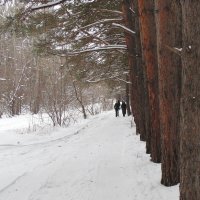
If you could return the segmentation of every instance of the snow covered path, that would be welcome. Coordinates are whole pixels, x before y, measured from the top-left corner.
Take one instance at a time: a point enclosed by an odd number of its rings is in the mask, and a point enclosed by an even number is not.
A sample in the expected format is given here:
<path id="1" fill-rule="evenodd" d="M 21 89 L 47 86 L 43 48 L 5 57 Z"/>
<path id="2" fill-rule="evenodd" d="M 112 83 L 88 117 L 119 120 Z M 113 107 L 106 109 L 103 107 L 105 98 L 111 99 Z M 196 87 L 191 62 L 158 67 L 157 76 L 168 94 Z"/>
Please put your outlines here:
<path id="1" fill-rule="evenodd" d="M 149 155 L 145 155 L 145 144 L 139 141 L 139 136 L 136 136 L 133 128 L 131 128 L 131 119 L 127 117 L 114 118 L 114 112 L 106 112 L 93 118 L 79 131 L 69 135 L 60 138 L 39 143 L 18 145 L 0 144 L 0 200 L 170 200 L 178 200 L 178 186 L 172 187 L 165 187 L 160 184 L 160 165 L 150 162 Z"/>

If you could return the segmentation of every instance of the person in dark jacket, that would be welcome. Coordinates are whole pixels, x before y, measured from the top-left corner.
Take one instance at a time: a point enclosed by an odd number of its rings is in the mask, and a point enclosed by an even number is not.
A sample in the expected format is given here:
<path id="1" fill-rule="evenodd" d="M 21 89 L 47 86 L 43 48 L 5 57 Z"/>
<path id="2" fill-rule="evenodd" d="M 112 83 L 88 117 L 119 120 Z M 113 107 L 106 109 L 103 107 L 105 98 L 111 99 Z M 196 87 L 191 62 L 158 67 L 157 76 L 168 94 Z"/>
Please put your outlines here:
<path id="1" fill-rule="evenodd" d="M 119 115 L 120 103 L 119 99 L 114 105 L 115 113 L 116 113 L 116 117 L 120 116 Z"/>
<path id="2" fill-rule="evenodd" d="M 122 102 L 122 105 L 121 105 L 123 117 L 125 117 L 126 113 L 126 104 L 123 100 Z"/>

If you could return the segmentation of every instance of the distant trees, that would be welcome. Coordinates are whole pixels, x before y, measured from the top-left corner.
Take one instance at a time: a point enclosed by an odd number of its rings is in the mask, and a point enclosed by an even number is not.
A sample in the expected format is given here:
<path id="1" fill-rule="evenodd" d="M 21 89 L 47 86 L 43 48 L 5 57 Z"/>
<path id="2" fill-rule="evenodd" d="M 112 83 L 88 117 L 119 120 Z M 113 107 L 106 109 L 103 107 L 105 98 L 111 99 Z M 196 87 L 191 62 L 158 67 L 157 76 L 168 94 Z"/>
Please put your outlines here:
<path id="1" fill-rule="evenodd" d="M 100 38 L 105 36 L 103 31 L 107 31 L 107 24 L 102 30 L 102 36 L 97 33 L 92 35 L 90 32 L 93 26 L 86 27 L 79 32 L 77 30 L 81 24 L 77 24 L 77 18 L 81 18 L 83 14 L 85 17 L 88 8 L 78 1 L 74 6 L 70 3 L 57 10 L 40 8 L 41 4 L 37 10 L 38 1 L 27 13 L 22 9 L 23 5 L 16 2 L 15 7 L 13 4 L 5 5 L 7 12 L 3 11 L 1 22 L 1 45 L 0 50 L 1 54 L 0 73 L 0 82 L 1 80 L 0 95 L 1 114 L 15 115 L 19 114 L 25 110 L 29 110 L 35 114 L 40 111 L 44 111 L 48 113 L 52 120 L 54 125 L 63 125 L 67 116 L 65 112 L 70 106 L 76 108 L 82 107 L 85 119 L 88 113 L 93 114 L 98 112 L 93 105 L 99 101 L 102 105 L 102 109 L 112 108 L 108 99 L 116 95 L 112 92 L 108 92 L 111 81 L 115 80 L 118 86 L 125 81 L 127 66 L 124 60 L 124 55 L 123 50 L 118 50 L 108 54 L 104 51 L 100 52 L 88 51 L 88 59 L 76 53 L 69 54 L 65 50 L 70 47 L 70 51 L 77 51 L 85 45 L 90 45 L 94 42 L 99 45 L 104 44 L 110 44 L 111 37 L 108 33 L 108 38 Z M 101 88 L 95 97 L 91 92 L 96 87 L 97 83 Z M 60 61 L 67 58 L 68 63 Z M 97 23 L 97 29 L 103 25 Z M 118 15 L 117 10 L 113 15 Z M 113 37 L 113 42 L 118 40 Z M 76 11 L 80 14 L 75 16 Z M 83 12 L 78 12 L 80 8 Z M 105 13 L 110 12 L 105 9 Z M 10 13 L 8 17 L 5 13 Z M 88 20 L 93 20 L 88 16 Z M 72 69 L 75 73 L 71 74 Z M 84 20 L 80 23 L 86 23 Z M 116 29 L 112 31 L 116 32 Z"/>
<path id="2" fill-rule="evenodd" d="M 25 94 L 29 90 L 28 85 L 28 80 L 31 76 L 30 71 L 30 66 L 34 65 L 34 59 L 30 55 L 31 50 L 30 49 L 27 42 L 22 39 L 18 39 L 14 36 L 6 35 L 1 35 L 1 44 L 0 48 L 1 56 L 0 54 L 1 60 L 0 67 L 1 89 L 1 102 L 3 109 L 3 111 L 12 116 L 21 113 L 23 109 L 23 105 L 27 100 Z"/>

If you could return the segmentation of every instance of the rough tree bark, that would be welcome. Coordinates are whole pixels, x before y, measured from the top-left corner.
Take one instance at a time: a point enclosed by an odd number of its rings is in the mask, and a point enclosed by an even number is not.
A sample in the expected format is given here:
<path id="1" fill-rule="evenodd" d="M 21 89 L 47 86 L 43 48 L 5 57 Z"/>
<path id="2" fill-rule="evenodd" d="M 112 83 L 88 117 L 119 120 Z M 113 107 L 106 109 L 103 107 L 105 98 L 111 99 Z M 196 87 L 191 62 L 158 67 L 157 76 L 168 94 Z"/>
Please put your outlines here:
<path id="1" fill-rule="evenodd" d="M 43 71 L 39 63 L 38 64 L 38 60 L 37 58 L 35 62 L 37 63 L 36 66 L 36 73 L 35 77 L 36 75 L 35 80 L 36 78 L 35 83 L 36 81 L 34 88 L 33 95 L 34 95 L 32 108 L 31 109 L 34 114 L 37 114 L 39 112 L 40 108 L 42 94 L 41 93 L 41 82 Z"/>
<path id="2" fill-rule="evenodd" d="M 179 141 L 180 129 L 180 108 L 181 74 L 181 56 L 173 52 L 174 47 L 178 48 L 182 48 L 181 9 L 180 1 L 176 0 L 156 0 L 156 11 L 157 33 L 158 62 L 159 80 L 160 123 L 161 132 L 162 166 L 161 164 L 162 172 L 162 176 L 161 183 L 167 186 L 171 186 L 179 183 L 179 151 L 180 145 Z"/>
<path id="3" fill-rule="evenodd" d="M 146 93 L 146 88 L 144 75 L 143 60 L 141 45 L 139 24 L 139 20 L 138 9 L 137 0 L 134 0 L 130 1 L 130 7 L 133 13 L 134 10 L 134 25 L 136 34 L 135 35 L 136 60 L 137 68 L 137 75 L 136 77 L 138 93 L 138 102 L 140 118 L 139 125 L 140 140 L 142 141 L 146 141 L 147 134 L 146 131 L 148 131 L 146 125 L 147 125 L 146 122 L 147 119 L 145 118 L 149 115 L 146 115 L 147 111 L 145 106 L 145 99 L 147 98 Z"/>
<path id="4" fill-rule="evenodd" d="M 87 116 L 85 107 L 83 101 L 82 95 L 82 91 L 77 91 L 77 87 L 74 80 L 73 82 L 73 86 L 75 94 L 76 99 L 79 103 L 81 107 L 84 120 L 85 119 L 87 119 Z"/>
<path id="5" fill-rule="evenodd" d="M 130 102 L 130 91 L 129 87 L 130 83 L 129 82 L 129 77 L 127 73 L 126 78 L 126 82 L 127 80 L 126 87 L 126 97 L 127 111 L 127 115 L 130 116 L 131 115 Z"/>
<path id="6" fill-rule="evenodd" d="M 183 43 L 182 62 L 183 66 L 182 79 L 182 87 L 181 110 L 181 130 L 180 153 L 180 200 L 200 200 L 200 33 L 200 14 L 199 16 L 200 5 L 199 1 L 189 0 L 181 1 L 182 5 L 183 27 Z"/>
<path id="7" fill-rule="evenodd" d="M 158 68 L 157 57 L 156 34 L 156 30 L 154 12 L 154 0 L 138 0 L 139 18 L 140 22 L 141 40 L 142 48 L 146 70 L 145 69 L 147 81 L 148 94 L 149 102 L 151 137 L 149 137 L 151 146 L 150 148 L 151 150 L 151 159 L 153 162 L 160 163 L 161 161 L 161 146 L 159 116 L 159 109 L 158 86 Z"/>
<path id="8" fill-rule="evenodd" d="M 137 78 L 137 66 L 136 57 L 135 40 L 135 36 L 131 33 L 129 33 L 125 32 L 125 36 L 128 52 L 128 56 L 129 72 L 129 76 L 131 84 L 130 85 L 130 94 L 131 104 L 132 114 L 133 114 L 136 125 L 136 131 L 139 132 L 139 120 L 140 122 L 139 114 L 138 97 Z M 128 0 L 123 0 L 122 5 L 123 20 L 126 27 L 133 31 L 134 31 L 134 21 L 130 8 L 130 1 Z"/>

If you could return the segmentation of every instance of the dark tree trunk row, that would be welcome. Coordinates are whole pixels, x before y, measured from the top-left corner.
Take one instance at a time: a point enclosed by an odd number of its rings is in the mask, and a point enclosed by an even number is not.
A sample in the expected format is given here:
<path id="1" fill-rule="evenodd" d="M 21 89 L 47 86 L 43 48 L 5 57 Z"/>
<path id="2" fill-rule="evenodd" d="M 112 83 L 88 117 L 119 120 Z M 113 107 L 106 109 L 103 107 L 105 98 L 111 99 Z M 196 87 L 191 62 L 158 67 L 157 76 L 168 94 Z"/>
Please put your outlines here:
<path id="1" fill-rule="evenodd" d="M 143 56 L 141 47 L 140 32 L 139 17 L 137 9 L 137 0 L 132 1 L 128 0 L 123 0 L 123 9 L 124 24 L 130 29 L 136 32 L 136 34 L 125 33 L 125 36 L 128 49 L 128 54 L 130 74 L 129 75 L 131 84 L 130 89 L 131 99 L 131 103 L 132 111 L 136 125 L 136 130 L 139 135 L 140 133 L 140 138 L 142 141 L 146 141 L 150 131 L 150 125 L 149 120 L 150 116 L 149 111 L 148 102 L 147 81 L 145 71 L 145 66 L 143 60 Z M 150 153 L 150 145 L 148 141 L 147 146 L 147 153 Z"/>
<path id="2" fill-rule="evenodd" d="M 151 157 L 152 161 L 158 163 L 162 161 L 162 176 L 161 183 L 168 186 L 177 184 L 179 181 L 179 137 L 180 105 L 181 65 L 180 57 L 171 51 L 170 47 L 181 47 L 181 15 L 179 2 L 172 1 L 167 3 L 163 1 L 157 2 L 157 8 L 155 7 L 155 3 L 153 0 L 147 1 L 142 0 L 138 1 L 132 0 L 130 4 L 132 11 L 135 10 L 134 23 L 135 21 L 134 29 L 137 33 L 135 37 L 131 36 L 135 42 L 134 54 L 136 55 L 135 72 L 134 72 L 136 80 L 131 79 L 133 84 L 136 88 L 137 93 L 132 90 L 132 95 L 134 96 L 138 95 L 140 97 L 134 97 L 136 102 L 141 102 L 141 104 L 137 104 L 138 109 L 136 114 L 139 113 L 138 120 L 145 120 L 144 124 L 136 120 L 136 125 L 138 122 L 139 131 L 141 135 L 141 140 L 146 140 L 147 153 L 151 153 Z M 138 58 L 139 54 L 144 60 L 143 64 Z M 178 11 L 180 15 L 174 15 Z M 140 45 L 142 45 L 142 53 L 141 50 Z M 136 105 L 133 101 L 133 107 Z M 171 31 L 174 26 L 173 32 Z"/>
<path id="3" fill-rule="evenodd" d="M 131 87 L 131 103 L 137 127 L 137 131 L 141 134 L 141 140 L 146 140 L 147 153 L 151 153 L 152 162 L 162 162 L 162 174 L 161 183 L 167 186 L 171 186 L 180 182 L 180 200 L 200 200 L 200 160 L 199 156 L 200 148 L 200 81 L 200 25 L 199 27 L 200 17 L 198 13 L 200 6 L 198 1 L 187 0 L 183 1 L 177 0 L 123 0 L 123 15 L 125 25 L 132 30 L 136 31 L 136 35 L 126 34 L 126 38 L 129 56 L 130 75 Z"/>

